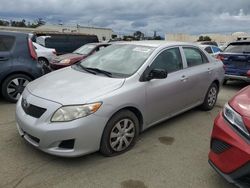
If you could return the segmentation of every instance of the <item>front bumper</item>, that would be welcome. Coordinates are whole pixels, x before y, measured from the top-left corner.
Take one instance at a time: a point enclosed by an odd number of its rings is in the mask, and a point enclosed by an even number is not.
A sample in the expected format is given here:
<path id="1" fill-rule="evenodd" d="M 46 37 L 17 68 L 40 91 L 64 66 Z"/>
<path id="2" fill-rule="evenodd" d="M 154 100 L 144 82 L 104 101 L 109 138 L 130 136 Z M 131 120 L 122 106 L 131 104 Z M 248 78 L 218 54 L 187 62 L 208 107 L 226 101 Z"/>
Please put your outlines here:
<path id="1" fill-rule="evenodd" d="M 231 126 L 223 117 L 222 113 L 220 113 L 215 120 L 212 134 L 211 143 L 211 149 L 209 155 L 209 162 L 213 168 L 227 180 L 231 183 L 233 183 L 241 187 L 250 187 L 250 150 L 249 141 L 238 133 L 238 131 Z"/>
<path id="2" fill-rule="evenodd" d="M 250 78 L 246 76 L 241 76 L 233 75 L 225 74 L 225 76 L 224 80 L 240 80 L 248 82 L 250 82 Z"/>
<path id="3" fill-rule="evenodd" d="M 21 104 L 22 97 L 17 103 L 16 112 L 16 116 L 17 128 L 20 135 L 29 143 L 35 147 L 47 153 L 59 156 L 68 157 L 72 157 L 79 156 L 94 152 L 99 150 L 102 134 L 105 126 L 108 120 L 104 117 L 96 116 L 95 114 L 69 122 L 57 123 L 51 123 L 50 121 L 51 117 L 56 110 L 62 106 L 57 103 L 46 100 L 29 94 L 26 89 L 23 95 L 28 103 L 47 109 L 45 113 L 39 118 L 35 118 L 25 113 Z M 62 143 L 66 142 L 69 140 L 73 141 L 70 147 L 62 147 Z"/>

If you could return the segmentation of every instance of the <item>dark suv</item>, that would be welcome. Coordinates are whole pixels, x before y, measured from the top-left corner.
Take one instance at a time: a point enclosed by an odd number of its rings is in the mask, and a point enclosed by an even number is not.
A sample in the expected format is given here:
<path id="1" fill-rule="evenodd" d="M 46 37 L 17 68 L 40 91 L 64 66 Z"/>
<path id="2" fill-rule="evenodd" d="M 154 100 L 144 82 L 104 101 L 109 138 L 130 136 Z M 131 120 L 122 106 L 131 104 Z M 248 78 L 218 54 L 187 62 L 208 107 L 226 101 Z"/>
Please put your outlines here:
<path id="1" fill-rule="evenodd" d="M 2 96 L 7 100 L 11 102 L 16 102 L 19 98 L 25 87 L 30 81 L 43 75 L 42 67 L 37 63 L 37 56 L 33 46 L 32 42 L 29 37 L 29 34 L 14 32 L 4 32 L 0 31 L 0 89 Z"/>

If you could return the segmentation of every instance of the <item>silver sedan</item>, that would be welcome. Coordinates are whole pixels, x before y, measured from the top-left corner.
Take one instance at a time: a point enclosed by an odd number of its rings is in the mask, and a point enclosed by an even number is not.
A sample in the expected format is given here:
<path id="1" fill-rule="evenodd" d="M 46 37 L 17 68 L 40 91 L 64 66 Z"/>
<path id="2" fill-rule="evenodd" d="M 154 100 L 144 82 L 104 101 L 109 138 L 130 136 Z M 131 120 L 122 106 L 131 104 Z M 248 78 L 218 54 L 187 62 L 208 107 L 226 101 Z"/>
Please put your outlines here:
<path id="1" fill-rule="evenodd" d="M 143 41 L 139 42 L 118 43 L 108 47 L 73 66 L 46 75 L 28 84 L 17 104 L 16 111 L 17 128 L 21 136 L 29 143 L 43 151 L 55 155 L 69 157 L 84 155 L 98 150 L 106 156 L 113 156 L 127 151 L 135 144 L 139 134 L 146 129 L 156 124 L 197 106 L 205 110 L 211 110 L 216 103 L 218 92 L 224 76 L 224 71 L 222 62 L 215 60 L 198 47 L 192 44 L 186 43 L 159 41 Z"/>

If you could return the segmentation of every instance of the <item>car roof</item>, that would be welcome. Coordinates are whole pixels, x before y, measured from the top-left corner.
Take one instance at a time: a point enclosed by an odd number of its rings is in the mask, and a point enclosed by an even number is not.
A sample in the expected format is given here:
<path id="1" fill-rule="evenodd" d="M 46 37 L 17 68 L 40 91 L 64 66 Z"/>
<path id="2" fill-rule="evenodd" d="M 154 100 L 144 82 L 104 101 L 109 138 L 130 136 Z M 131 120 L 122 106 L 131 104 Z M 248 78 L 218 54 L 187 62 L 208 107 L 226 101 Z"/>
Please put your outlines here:
<path id="1" fill-rule="evenodd" d="M 111 45 L 111 43 L 103 42 L 98 42 L 100 43 L 97 42 L 93 43 L 88 43 L 84 45 L 90 45 L 88 44 L 93 45 L 97 45 L 95 46 L 102 45 Z"/>
<path id="2" fill-rule="evenodd" d="M 213 45 L 197 45 L 203 48 L 210 47 L 214 47 L 219 48 L 217 46 Z"/>
<path id="3" fill-rule="evenodd" d="M 129 44 L 142 46 L 155 47 L 155 48 L 162 47 L 173 46 L 184 45 L 188 45 L 197 46 L 196 44 L 192 43 L 182 42 L 172 41 L 156 40 L 146 40 L 144 41 L 139 41 L 123 42 L 120 43 L 118 42 L 115 44 Z"/>
<path id="4" fill-rule="evenodd" d="M 234 41 L 229 43 L 228 45 L 233 44 L 240 44 L 245 43 L 250 44 L 250 40 L 243 40 L 241 41 Z"/>
<path id="5" fill-rule="evenodd" d="M 0 31 L 0 35 L 7 35 L 18 36 L 22 36 L 20 35 L 24 36 L 28 36 L 28 33 L 13 31 Z"/>

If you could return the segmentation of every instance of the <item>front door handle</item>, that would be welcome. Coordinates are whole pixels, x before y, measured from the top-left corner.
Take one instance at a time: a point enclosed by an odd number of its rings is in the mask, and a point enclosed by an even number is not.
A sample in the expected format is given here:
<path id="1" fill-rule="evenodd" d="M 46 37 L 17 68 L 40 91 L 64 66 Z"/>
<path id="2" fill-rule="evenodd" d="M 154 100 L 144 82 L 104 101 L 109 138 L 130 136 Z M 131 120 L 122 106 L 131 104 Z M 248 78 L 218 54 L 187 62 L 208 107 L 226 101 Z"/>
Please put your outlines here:
<path id="1" fill-rule="evenodd" d="M 8 57 L 0 57 L 0 61 L 5 61 L 9 59 Z"/>

